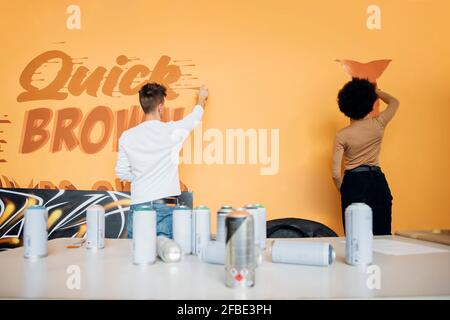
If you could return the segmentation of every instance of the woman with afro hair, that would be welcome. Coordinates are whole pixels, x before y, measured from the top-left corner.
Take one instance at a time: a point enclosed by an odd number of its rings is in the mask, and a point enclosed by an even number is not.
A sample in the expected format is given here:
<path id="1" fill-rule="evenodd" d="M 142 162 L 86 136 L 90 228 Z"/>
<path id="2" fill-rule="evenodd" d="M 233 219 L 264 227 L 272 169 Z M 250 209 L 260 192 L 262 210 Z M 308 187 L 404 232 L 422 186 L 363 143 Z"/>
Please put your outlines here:
<path id="1" fill-rule="evenodd" d="M 345 230 L 345 210 L 351 203 L 362 202 L 371 207 L 373 215 L 373 235 L 391 235 L 391 219 L 392 197 L 390 189 L 384 174 L 379 165 L 379 156 L 385 128 L 395 114 L 399 106 L 399 101 L 392 96 L 378 89 L 376 85 L 365 79 L 352 78 L 338 93 L 338 103 L 340 111 L 350 118 L 350 125 L 337 132 L 334 143 L 333 158 L 333 179 L 336 186 L 340 191 L 343 222 Z M 376 116 L 370 115 L 378 98 L 387 104 L 387 108 Z M 341 170 L 342 159 L 344 162 L 344 175 L 342 179 Z"/>

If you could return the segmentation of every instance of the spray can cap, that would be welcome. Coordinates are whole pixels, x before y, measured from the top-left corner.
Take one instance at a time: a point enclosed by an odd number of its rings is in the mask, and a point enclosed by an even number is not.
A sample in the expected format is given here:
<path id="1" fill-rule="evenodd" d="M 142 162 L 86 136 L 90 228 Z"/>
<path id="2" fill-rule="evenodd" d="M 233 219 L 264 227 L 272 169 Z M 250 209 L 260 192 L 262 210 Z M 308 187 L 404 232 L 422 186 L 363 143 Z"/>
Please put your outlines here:
<path id="1" fill-rule="evenodd" d="M 46 208 L 44 206 L 40 205 L 32 205 L 34 206 L 30 206 L 30 207 L 26 209 L 29 210 L 45 210 Z"/>
<path id="2" fill-rule="evenodd" d="M 179 205 L 177 206 L 176 206 L 174 210 L 191 210 L 191 208 L 189 206 L 185 205 Z"/>
<path id="3" fill-rule="evenodd" d="M 154 211 L 154 210 L 152 205 L 143 204 L 141 205 L 136 205 L 136 207 L 132 210 L 135 211 Z"/>

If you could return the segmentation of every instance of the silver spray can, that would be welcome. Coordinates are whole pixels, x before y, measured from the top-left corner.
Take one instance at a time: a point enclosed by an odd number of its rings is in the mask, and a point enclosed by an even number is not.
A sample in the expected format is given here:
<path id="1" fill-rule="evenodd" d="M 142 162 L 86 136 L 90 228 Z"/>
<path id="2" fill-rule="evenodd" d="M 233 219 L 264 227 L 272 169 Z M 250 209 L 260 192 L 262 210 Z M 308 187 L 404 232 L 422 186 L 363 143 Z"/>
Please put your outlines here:
<path id="1" fill-rule="evenodd" d="M 274 240 L 272 243 L 270 255 L 273 263 L 282 263 L 306 265 L 319 266 L 329 266 L 335 259 L 335 252 L 332 246 L 327 243 L 322 243 L 301 241 L 283 240 Z"/>
<path id="2" fill-rule="evenodd" d="M 225 261 L 225 242 L 215 241 L 210 241 L 207 245 L 203 247 L 200 255 L 200 259 L 205 262 L 215 264 L 220 264 L 224 265 Z"/>
<path id="3" fill-rule="evenodd" d="M 151 264 L 155 262 L 156 258 L 156 222 L 157 224 L 156 213 L 150 205 L 139 205 L 133 212 L 133 263 L 139 265 Z"/>
<path id="4" fill-rule="evenodd" d="M 202 250 L 200 258 L 203 262 L 214 264 L 218 264 L 225 265 L 226 247 L 225 242 L 214 241 L 210 241 Z M 255 251 L 256 267 L 260 266 L 263 259 L 263 255 L 261 249 L 257 246 L 255 246 Z"/>
<path id="5" fill-rule="evenodd" d="M 191 254 L 192 250 L 192 210 L 187 206 L 181 205 L 183 206 L 177 206 L 173 212 L 173 237 L 174 241 L 180 245 L 182 250 L 183 254 Z"/>
<path id="6" fill-rule="evenodd" d="M 260 232 L 260 240 L 259 238 L 260 243 L 260 247 L 261 249 L 265 249 L 266 248 L 267 230 L 267 221 L 266 208 L 261 204 L 255 204 L 255 205 L 258 209 L 258 220 Z"/>
<path id="7" fill-rule="evenodd" d="M 210 234 L 211 230 L 210 223 L 210 211 L 208 207 L 201 205 L 194 208 L 192 218 L 192 254 L 196 255 L 200 254 L 202 249 L 210 240 Z"/>
<path id="8" fill-rule="evenodd" d="M 252 215 L 247 212 L 244 208 L 238 208 L 229 213 L 226 218 L 226 228 L 227 232 L 226 241 L 226 261 L 225 265 L 226 277 L 226 286 L 231 287 L 252 287 L 255 283 L 255 275 L 256 261 L 255 257 L 254 220 Z"/>
<path id="9" fill-rule="evenodd" d="M 157 239 L 157 249 L 158 255 L 162 261 L 166 262 L 167 263 L 174 262 L 178 262 L 181 260 L 182 256 L 182 251 L 181 246 L 176 243 L 175 241 L 163 236 L 158 236 Z"/>
<path id="10" fill-rule="evenodd" d="M 372 250 L 373 246 L 372 217 L 372 211 L 370 207 L 364 203 L 354 203 L 345 208 L 345 221 L 346 243 L 346 263 L 353 265 L 367 265 L 372 263 L 373 254 Z"/>
<path id="11" fill-rule="evenodd" d="M 103 249 L 105 240 L 105 211 L 103 207 L 99 205 L 93 205 L 88 208 L 86 212 L 86 220 L 87 228 L 86 241 L 86 245 L 85 245 L 87 249 Z"/>
<path id="12" fill-rule="evenodd" d="M 245 206 L 246 211 L 250 213 L 253 217 L 254 222 L 255 242 L 256 245 L 263 249 L 265 248 L 265 238 L 263 234 L 264 230 L 265 230 L 266 226 L 265 218 L 260 209 L 254 204 L 249 204 Z"/>
<path id="13" fill-rule="evenodd" d="M 33 258 L 31 259 L 46 257 L 48 254 L 48 234 L 47 230 L 48 212 L 46 208 L 42 206 L 32 206 L 26 209 L 24 217 L 24 231 L 23 235 L 24 251 L 24 258 Z"/>
<path id="14" fill-rule="evenodd" d="M 226 237 L 225 219 L 226 215 L 232 211 L 232 207 L 228 205 L 225 205 L 221 207 L 217 213 L 217 224 L 216 239 L 218 242 L 222 242 L 225 243 Z"/>

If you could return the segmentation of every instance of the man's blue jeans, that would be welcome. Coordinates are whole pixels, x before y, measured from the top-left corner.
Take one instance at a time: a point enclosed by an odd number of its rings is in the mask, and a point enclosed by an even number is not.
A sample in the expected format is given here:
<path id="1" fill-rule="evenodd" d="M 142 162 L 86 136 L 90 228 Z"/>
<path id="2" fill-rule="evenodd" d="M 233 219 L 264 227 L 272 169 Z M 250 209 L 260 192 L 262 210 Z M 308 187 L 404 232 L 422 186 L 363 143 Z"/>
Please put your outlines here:
<path id="1" fill-rule="evenodd" d="M 162 203 L 157 203 L 147 202 L 142 204 L 131 205 L 129 214 L 128 215 L 127 224 L 128 238 L 132 238 L 133 234 L 133 210 L 139 205 L 151 205 L 156 212 L 157 216 L 157 236 L 164 236 L 169 238 L 173 238 L 172 224 L 172 220 L 173 212 L 175 208 L 174 206 L 169 206 Z"/>

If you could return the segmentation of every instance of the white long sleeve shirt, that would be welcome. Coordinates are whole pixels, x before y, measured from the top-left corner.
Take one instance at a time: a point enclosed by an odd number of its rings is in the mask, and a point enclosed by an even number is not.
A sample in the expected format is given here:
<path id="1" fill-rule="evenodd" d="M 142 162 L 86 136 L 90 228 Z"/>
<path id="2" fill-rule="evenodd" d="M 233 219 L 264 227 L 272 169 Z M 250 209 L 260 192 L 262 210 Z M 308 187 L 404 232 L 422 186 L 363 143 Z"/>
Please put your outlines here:
<path id="1" fill-rule="evenodd" d="M 119 144 L 118 157 L 115 170 L 118 177 L 122 180 L 131 181 L 131 204 L 135 204 L 152 201 L 170 196 L 175 196 L 181 193 L 180 188 L 178 168 L 179 160 L 179 154 L 183 143 L 190 133 L 201 121 L 203 114 L 203 109 L 201 105 L 196 105 L 191 113 L 181 120 L 177 121 L 164 122 L 157 120 L 148 120 L 138 125 L 123 132 L 119 140 Z"/>

